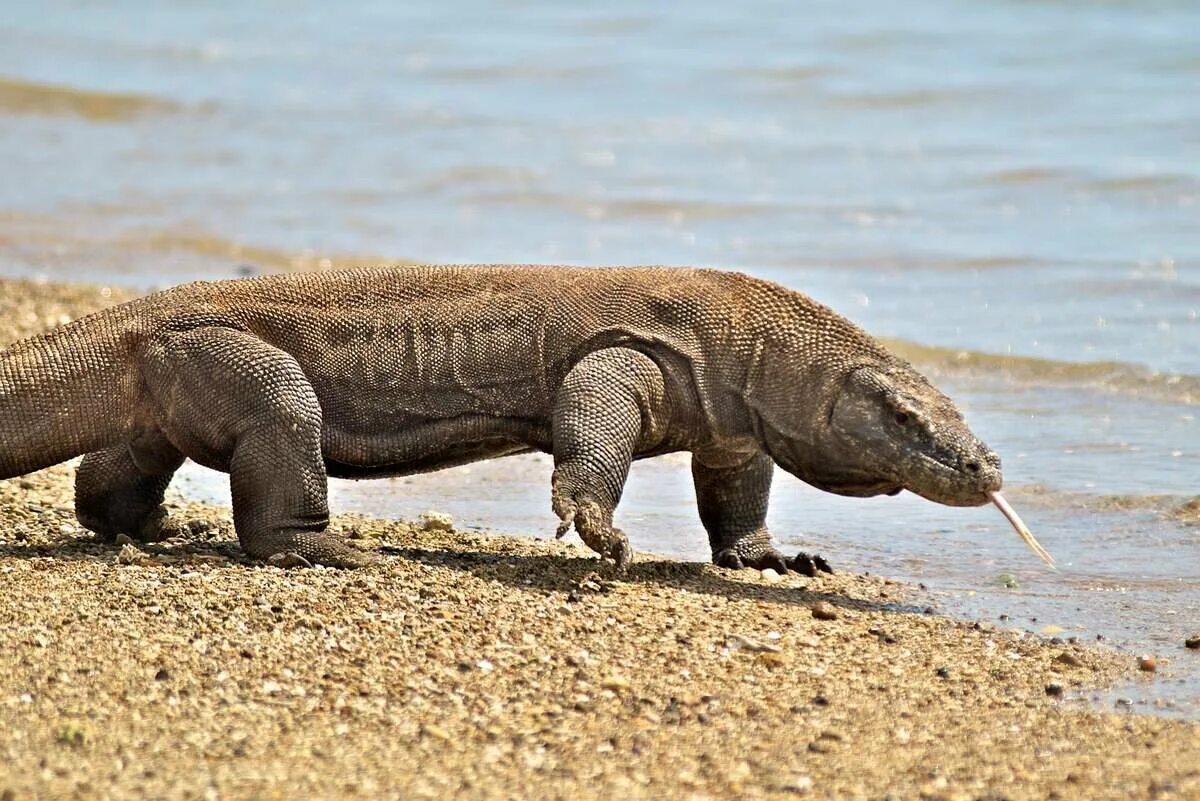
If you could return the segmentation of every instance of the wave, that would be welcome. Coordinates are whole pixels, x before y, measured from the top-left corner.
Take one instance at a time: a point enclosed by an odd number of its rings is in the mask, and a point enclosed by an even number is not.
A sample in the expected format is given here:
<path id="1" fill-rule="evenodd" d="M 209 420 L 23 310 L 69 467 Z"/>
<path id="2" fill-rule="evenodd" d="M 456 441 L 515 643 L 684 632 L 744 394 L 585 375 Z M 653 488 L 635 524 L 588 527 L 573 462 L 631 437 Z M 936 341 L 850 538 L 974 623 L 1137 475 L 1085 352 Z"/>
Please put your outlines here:
<path id="1" fill-rule="evenodd" d="M 119 242 L 127 248 L 156 252 L 179 251 L 201 256 L 215 257 L 269 270 L 293 270 L 297 271 L 376 264 L 401 264 L 404 260 L 386 259 L 373 256 L 346 254 L 325 254 L 312 250 L 293 251 L 241 243 L 210 234 L 175 231 L 137 232 L 123 235 Z"/>
<path id="2" fill-rule="evenodd" d="M 998 377 L 1015 382 L 1083 387 L 1185 405 L 1200 405 L 1200 376 L 1156 371 L 1141 365 L 1115 361 L 1095 362 L 1073 362 L 1034 357 L 971 351 L 922 344 L 900 339 L 885 339 L 884 343 L 894 352 L 920 368 L 934 374 Z"/>
<path id="3" fill-rule="evenodd" d="M 1193 194 L 1200 190 L 1200 181 L 1194 174 L 1164 172 L 1144 173 L 1113 176 L 1099 176 L 1077 170 L 1044 166 L 1025 166 L 991 172 L 982 177 L 982 183 L 1006 186 L 1014 186 L 1056 183 L 1081 192 L 1100 194 L 1141 194 L 1162 191 L 1171 191 L 1183 194 Z"/>
<path id="4" fill-rule="evenodd" d="M 87 90 L 68 86 L 33 82 L 10 78 L 0 78 L 0 112 L 19 114 L 38 114 L 56 116 L 75 116 L 98 122 L 117 122 L 152 113 L 164 113 L 178 110 L 179 106 L 172 101 L 144 95 Z"/>
<path id="5" fill-rule="evenodd" d="M 662 218 L 678 222 L 688 219 L 731 219 L 778 211 L 780 207 L 769 203 L 728 202 L 676 199 L 591 199 L 564 194 L 531 192 L 493 192 L 468 195 L 466 201 L 478 203 L 522 205 L 558 209 L 581 214 L 589 218 L 619 217 L 624 218 Z"/>
<path id="6" fill-rule="evenodd" d="M 975 104 L 1000 96 L 1003 92 L 991 87 L 972 88 L 926 89 L 880 93 L 873 92 L 841 95 L 834 96 L 832 100 L 835 104 L 848 107 L 875 109 L 904 109 L 951 105 Z"/>
<path id="7" fill-rule="evenodd" d="M 102 213 L 61 218 L 0 211 L 0 261 L 30 265 L 51 275 L 67 277 L 83 262 L 93 275 L 155 276 L 165 261 L 187 263 L 182 274 L 204 272 L 205 267 L 217 264 L 242 268 L 242 272 L 315 270 L 366 265 L 415 263 L 410 260 L 381 257 L 373 254 L 324 252 L 313 249 L 287 249 L 239 242 L 204 231 L 172 229 L 136 229 L 112 232 L 105 227 L 122 215 L 123 207 L 116 206 L 110 209 L 91 207 L 87 211 Z"/>
<path id="8" fill-rule="evenodd" d="M 1185 495 L 1153 494 L 1109 494 L 1076 492 L 1050 489 L 1042 485 L 1035 484 L 1014 487 L 1006 491 L 1007 495 L 1024 505 L 1035 505 L 1098 513 L 1148 512 L 1186 526 L 1200 526 L 1200 496 L 1189 497 Z"/>
<path id="9" fill-rule="evenodd" d="M 1077 177 L 1073 171 L 1051 167 L 1028 166 L 996 171 L 984 176 L 984 183 L 994 183 L 1004 185 L 1014 185 L 1073 180 Z"/>

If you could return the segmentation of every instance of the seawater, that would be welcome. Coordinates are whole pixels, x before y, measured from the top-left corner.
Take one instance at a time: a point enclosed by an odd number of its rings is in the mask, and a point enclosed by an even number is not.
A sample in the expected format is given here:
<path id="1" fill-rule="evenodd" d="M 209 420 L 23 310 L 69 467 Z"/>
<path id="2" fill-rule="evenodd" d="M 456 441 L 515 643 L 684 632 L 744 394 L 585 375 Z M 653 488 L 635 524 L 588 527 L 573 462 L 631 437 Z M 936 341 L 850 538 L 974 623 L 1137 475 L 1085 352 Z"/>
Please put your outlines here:
<path id="1" fill-rule="evenodd" d="M 809 3 L 699 1 L 680 8 L 615 1 L 598 7 L 533 0 L 522 2 L 283 4 L 6 3 L 0 24 L 0 273 L 154 287 L 192 279 L 376 261 L 702 264 L 747 271 L 805 291 L 885 338 L 959 399 L 975 429 L 1004 455 L 1010 497 L 1064 567 L 1059 575 L 1043 571 L 991 509 L 946 509 L 914 498 L 838 499 L 779 475 L 770 522 L 783 544 L 823 551 L 837 565 L 924 581 L 945 608 L 1040 632 L 1049 625 L 1165 659 L 1167 675 L 1149 688 L 1123 690 L 1135 701 L 1200 715 L 1200 654 L 1183 651 L 1182 637 L 1200 630 L 1200 526 L 1180 510 L 1200 489 L 1200 175 L 1200 5 L 1187 2 L 1017 0 Z M 524 457 L 439 475 L 333 487 L 337 507 L 395 516 L 446 508 L 463 524 L 521 533 L 551 530 L 545 457 Z M 707 545 L 694 513 L 686 459 L 671 456 L 637 465 L 618 518 L 640 549 L 704 559 Z M 182 485 L 212 495 L 213 478 L 191 470 Z"/>

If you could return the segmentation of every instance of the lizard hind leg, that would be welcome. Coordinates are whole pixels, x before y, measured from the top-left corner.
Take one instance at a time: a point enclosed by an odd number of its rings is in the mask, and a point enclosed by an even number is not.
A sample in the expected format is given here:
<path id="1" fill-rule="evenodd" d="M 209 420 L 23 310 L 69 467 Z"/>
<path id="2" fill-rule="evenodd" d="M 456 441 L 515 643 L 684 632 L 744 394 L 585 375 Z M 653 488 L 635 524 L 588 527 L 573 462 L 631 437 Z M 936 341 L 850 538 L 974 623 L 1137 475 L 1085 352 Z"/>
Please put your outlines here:
<path id="1" fill-rule="evenodd" d="M 328 531 L 327 480 L 321 445 L 322 412 L 315 392 L 295 358 L 249 333 L 226 328 L 206 327 L 166 335 L 144 354 L 146 379 L 164 426 L 186 456 L 230 474 L 235 529 L 243 549 L 250 557 L 286 567 L 316 563 L 338 567 L 356 567 L 374 560 Z"/>
<path id="2" fill-rule="evenodd" d="M 143 541 L 158 541 L 199 529 L 168 515 L 162 503 L 166 489 L 185 457 L 157 432 L 149 432 L 128 443 L 85 455 L 76 473 L 75 484 L 75 505 L 77 518 L 83 526 L 110 540 L 121 533 Z"/>

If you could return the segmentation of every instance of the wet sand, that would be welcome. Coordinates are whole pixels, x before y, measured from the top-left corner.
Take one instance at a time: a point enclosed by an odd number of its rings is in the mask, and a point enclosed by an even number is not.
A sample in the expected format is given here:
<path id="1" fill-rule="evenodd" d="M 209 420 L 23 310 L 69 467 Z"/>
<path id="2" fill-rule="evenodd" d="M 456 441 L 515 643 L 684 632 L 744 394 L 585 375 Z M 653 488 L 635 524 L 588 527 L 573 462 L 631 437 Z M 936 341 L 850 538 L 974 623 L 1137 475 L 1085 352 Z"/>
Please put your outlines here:
<path id="1" fill-rule="evenodd" d="M 207 535 L 138 548 L 95 543 L 73 520 L 69 466 L 0 484 L 0 797 L 260 798 L 301 796 L 545 798 L 995 798 L 1194 798 L 1200 795 L 1200 727 L 1193 723 L 1083 710 L 1069 700 L 1079 692 L 1137 678 L 1130 657 L 924 613 L 917 589 L 871 576 L 768 579 L 759 574 L 644 557 L 619 581 L 579 545 L 424 528 L 403 523 L 339 517 L 335 524 L 387 558 L 360 571 L 280 570 L 246 562 L 237 548 L 225 510 L 191 504 L 180 512 L 218 523 Z M 0 341 L 10 341 L 118 299 L 119 291 L 0 281 Z M 836 617 L 818 620 L 811 609 L 826 604 Z"/>

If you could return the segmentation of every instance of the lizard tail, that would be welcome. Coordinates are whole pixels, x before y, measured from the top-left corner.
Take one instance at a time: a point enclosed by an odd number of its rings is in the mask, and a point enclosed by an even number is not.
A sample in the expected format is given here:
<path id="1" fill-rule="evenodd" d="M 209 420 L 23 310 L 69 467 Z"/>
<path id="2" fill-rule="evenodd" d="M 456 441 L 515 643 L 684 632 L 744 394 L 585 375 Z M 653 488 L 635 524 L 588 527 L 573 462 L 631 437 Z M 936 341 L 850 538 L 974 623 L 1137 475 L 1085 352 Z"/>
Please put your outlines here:
<path id="1" fill-rule="evenodd" d="M 18 342 L 0 351 L 0 479 L 21 475 L 115 444 L 131 425 L 139 380 L 133 356 L 140 338 L 138 318 L 126 304 L 86 316 L 45 334 Z"/>

